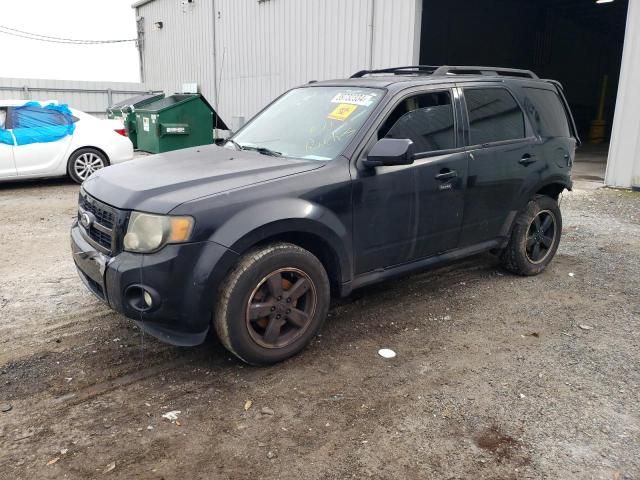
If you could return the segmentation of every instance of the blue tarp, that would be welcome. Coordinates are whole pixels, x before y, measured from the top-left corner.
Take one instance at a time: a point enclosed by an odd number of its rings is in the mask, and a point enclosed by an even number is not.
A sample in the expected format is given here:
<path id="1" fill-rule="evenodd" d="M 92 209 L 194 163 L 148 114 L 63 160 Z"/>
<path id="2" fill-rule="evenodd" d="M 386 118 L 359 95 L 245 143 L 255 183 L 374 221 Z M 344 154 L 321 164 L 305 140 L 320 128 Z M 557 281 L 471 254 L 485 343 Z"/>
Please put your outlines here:
<path id="1" fill-rule="evenodd" d="M 13 138 L 10 132 L 7 130 L 0 128 L 0 144 L 4 144 L 13 145 Z"/>
<path id="2" fill-rule="evenodd" d="M 38 143 L 54 142 L 72 134 L 75 129 L 73 116 L 67 105 L 57 105 L 51 104 L 43 106 L 36 102 L 29 102 L 24 105 L 12 108 L 11 116 L 12 128 L 16 146 Z M 9 132 L 0 129 L 0 143 L 14 144 Z"/>

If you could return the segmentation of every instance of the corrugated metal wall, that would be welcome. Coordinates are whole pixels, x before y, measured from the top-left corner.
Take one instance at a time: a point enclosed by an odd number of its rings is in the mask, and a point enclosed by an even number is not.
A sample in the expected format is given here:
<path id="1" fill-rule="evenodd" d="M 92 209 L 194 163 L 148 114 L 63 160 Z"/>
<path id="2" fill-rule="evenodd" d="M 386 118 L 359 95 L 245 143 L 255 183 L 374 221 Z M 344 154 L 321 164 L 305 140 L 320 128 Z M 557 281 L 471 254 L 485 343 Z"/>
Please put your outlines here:
<path id="1" fill-rule="evenodd" d="M 621 72 L 608 159 L 605 181 L 607 185 L 626 188 L 632 187 L 640 192 L 640 108 L 640 90 L 638 86 L 640 82 L 640 0 L 631 0 L 629 3 Z"/>
<path id="2" fill-rule="evenodd" d="M 99 117 L 105 117 L 110 96 L 113 104 L 146 90 L 142 83 L 117 82 L 100 82 L 78 81 L 35 79 L 9 78 L 0 78 L 0 100 L 6 99 L 57 100 L 62 103 L 67 103 L 72 107 Z"/>
<path id="3" fill-rule="evenodd" d="M 170 91 L 179 89 L 183 82 L 198 81 L 204 95 L 215 105 L 215 86 L 219 84 L 219 113 L 233 127 L 237 127 L 239 117 L 249 118 L 274 98 L 289 88 L 309 81 L 345 77 L 362 68 L 415 64 L 418 58 L 421 0 L 195 0 L 192 6 L 183 6 L 179 0 L 155 0 L 137 8 L 138 16 L 144 17 L 145 40 L 143 49 L 144 79 L 149 87 Z M 163 21 L 162 30 L 153 30 L 153 22 Z M 372 11 L 373 13 L 373 51 L 371 47 Z"/>
<path id="4" fill-rule="evenodd" d="M 137 8 L 137 16 L 142 17 L 143 39 L 143 76 L 142 80 L 153 89 L 163 90 L 167 95 L 181 91 L 182 84 L 192 82 L 198 83 L 202 92 L 209 101 L 214 102 L 214 68 L 213 0 L 195 0 L 192 4 L 183 5 L 180 0 L 156 0 Z M 158 28 L 153 25 L 162 21 L 162 28 Z"/>

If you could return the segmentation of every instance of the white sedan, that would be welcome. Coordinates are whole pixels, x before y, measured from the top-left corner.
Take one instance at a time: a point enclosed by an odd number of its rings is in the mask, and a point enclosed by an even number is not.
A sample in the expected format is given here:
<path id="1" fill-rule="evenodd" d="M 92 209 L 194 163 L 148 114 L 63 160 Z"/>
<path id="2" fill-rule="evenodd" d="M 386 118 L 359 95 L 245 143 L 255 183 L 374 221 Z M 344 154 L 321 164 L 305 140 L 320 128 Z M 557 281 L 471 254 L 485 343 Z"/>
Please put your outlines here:
<path id="1" fill-rule="evenodd" d="M 76 183 L 81 183 L 94 172 L 109 165 L 133 159 L 133 148 L 119 120 L 101 120 L 85 113 L 53 102 L 33 102 L 0 100 L 0 181 L 60 176 L 69 175 Z"/>

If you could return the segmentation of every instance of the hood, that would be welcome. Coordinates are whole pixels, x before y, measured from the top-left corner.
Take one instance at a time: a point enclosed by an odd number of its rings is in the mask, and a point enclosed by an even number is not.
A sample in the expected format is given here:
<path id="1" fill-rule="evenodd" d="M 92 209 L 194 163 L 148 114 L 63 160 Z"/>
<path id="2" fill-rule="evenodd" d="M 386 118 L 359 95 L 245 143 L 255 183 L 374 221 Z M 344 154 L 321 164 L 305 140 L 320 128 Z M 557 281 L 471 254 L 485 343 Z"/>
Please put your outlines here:
<path id="1" fill-rule="evenodd" d="M 167 213 L 184 202 L 220 193 L 319 168 L 324 165 L 324 162 L 266 156 L 256 152 L 231 150 L 212 145 L 208 145 L 159 154 L 137 159 L 101 169 L 83 183 L 84 190 L 96 198 L 117 208 L 143 211 L 162 214 Z"/>

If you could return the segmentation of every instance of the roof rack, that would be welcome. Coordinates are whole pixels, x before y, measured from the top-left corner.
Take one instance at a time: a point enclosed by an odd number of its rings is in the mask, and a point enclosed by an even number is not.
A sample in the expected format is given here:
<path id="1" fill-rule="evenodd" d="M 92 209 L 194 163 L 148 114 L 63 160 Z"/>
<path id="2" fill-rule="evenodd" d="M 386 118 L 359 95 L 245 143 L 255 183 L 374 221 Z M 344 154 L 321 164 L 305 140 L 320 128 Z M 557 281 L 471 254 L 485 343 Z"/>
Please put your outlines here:
<path id="1" fill-rule="evenodd" d="M 458 75 L 476 75 L 499 76 L 506 76 L 536 79 L 540 78 L 536 74 L 529 70 L 509 68 L 481 66 L 441 66 L 418 65 L 414 66 L 395 67 L 375 70 L 363 70 L 358 72 L 351 76 L 351 78 L 359 78 L 371 74 L 379 74 L 388 73 L 396 75 L 423 75 L 425 74 L 435 76 Z"/>
<path id="2" fill-rule="evenodd" d="M 537 79 L 540 78 L 530 70 L 498 67 L 478 66 L 440 66 L 433 74 L 434 76 L 449 75 L 478 75 L 501 76 L 507 76 Z"/>
<path id="3" fill-rule="evenodd" d="M 395 67 L 382 69 L 372 70 L 362 70 L 355 73 L 349 78 L 360 78 L 366 75 L 373 74 L 382 74 L 386 73 L 397 74 L 432 74 L 440 67 L 436 66 L 422 65 L 416 65 L 418 66 L 413 66 Z"/>

